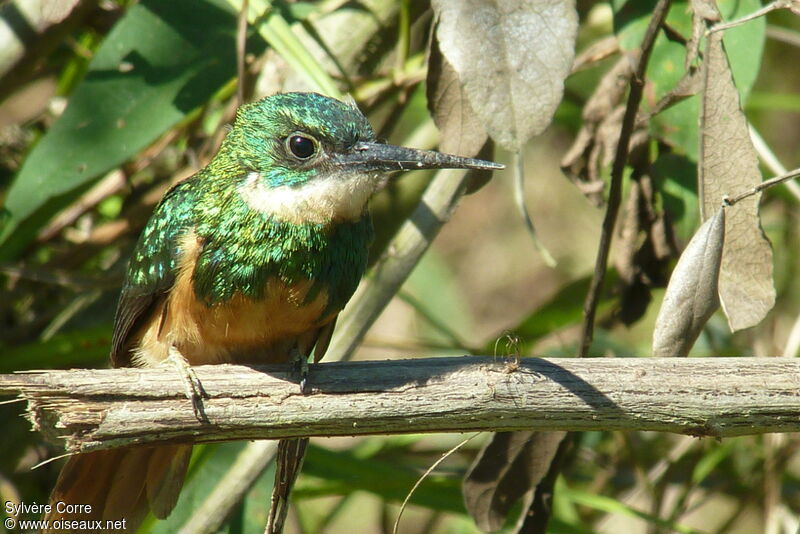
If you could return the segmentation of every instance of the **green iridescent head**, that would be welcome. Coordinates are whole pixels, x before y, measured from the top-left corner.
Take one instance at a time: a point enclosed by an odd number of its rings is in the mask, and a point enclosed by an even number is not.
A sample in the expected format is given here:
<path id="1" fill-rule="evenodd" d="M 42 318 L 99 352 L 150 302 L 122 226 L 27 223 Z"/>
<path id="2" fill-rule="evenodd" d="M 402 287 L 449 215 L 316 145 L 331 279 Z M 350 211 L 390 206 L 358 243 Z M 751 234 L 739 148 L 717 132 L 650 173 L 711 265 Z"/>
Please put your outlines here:
<path id="1" fill-rule="evenodd" d="M 484 161 L 376 143 L 374 131 L 365 117 L 356 107 L 316 93 L 285 93 L 271 96 L 243 106 L 238 111 L 235 122 L 218 156 L 228 161 L 233 157 L 237 165 L 250 173 L 257 173 L 268 187 L 298 186 L 316 179 L 334 178 L 341 180 L 353 175 L 379 177 L 389 171 L 443 168 L 501 169 L 502 165 Z"/>
<path id="2" fill-rule="evenodd" d="M 302 183 L 315 176 L 326 167 L 331 155 L 348 151 L 360 141 L 373 142 L 375 135 L 368 121 L 357 108 L 315 93 L 286 93 L 276 95 L 242 106 L 238 111 L 230 137 L 234 138 L 240 162 L 250 171 L 259 172 L 272 187 Z"/>

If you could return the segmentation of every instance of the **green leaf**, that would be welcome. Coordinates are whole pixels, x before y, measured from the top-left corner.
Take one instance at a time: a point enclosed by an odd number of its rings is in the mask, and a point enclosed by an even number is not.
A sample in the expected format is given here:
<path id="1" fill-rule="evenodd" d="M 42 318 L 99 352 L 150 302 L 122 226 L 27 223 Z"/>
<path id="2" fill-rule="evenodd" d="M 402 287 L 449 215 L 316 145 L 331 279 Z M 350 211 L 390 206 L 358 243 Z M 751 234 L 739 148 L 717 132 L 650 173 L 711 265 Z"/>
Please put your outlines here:
<path id="1" fill-rule="evenodd" d="M 222 0 L 144 0 L 130 8 L 112 30 L 98 50 L 82 83 L 76 88 L 65 111 L 29 154 L 9 191 L 6 206 L 12 216 L 0 233 L 0 258 L 8 260 L 16 257 L 50 218 L 94 183 L 99 176 L 134 156 L 204 103 L 228 81 L 235 76 L 235 15 Z M 254 52 L 264 46 L 262 41 L 254 40 L 249 49 Z"/>

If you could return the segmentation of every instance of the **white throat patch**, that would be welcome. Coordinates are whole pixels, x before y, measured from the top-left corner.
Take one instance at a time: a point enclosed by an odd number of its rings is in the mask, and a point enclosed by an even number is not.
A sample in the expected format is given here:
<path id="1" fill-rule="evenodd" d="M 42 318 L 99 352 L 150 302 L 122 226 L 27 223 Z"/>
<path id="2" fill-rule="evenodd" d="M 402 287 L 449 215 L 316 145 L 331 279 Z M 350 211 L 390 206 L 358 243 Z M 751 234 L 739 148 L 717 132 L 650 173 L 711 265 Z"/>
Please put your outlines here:
<path id="1" fill-rule="evenodd" d="M 256 172 L 250 172 L 243 183 L 239 186 L 239 193 L 241 197 L 250 208 L 271 216 L 279 220 L 298 224 L 305 223 L 326 224 L 336 220 L 354 221 L 359 219 L 364 212 L 367 202 L 377 188 L 379 180 L 374 177 L 361 174 L 349 175 L 336 175 L 314 180 L 294 187 L 287 185 L 271 188 L 264 184 L 260 174 Z"/>

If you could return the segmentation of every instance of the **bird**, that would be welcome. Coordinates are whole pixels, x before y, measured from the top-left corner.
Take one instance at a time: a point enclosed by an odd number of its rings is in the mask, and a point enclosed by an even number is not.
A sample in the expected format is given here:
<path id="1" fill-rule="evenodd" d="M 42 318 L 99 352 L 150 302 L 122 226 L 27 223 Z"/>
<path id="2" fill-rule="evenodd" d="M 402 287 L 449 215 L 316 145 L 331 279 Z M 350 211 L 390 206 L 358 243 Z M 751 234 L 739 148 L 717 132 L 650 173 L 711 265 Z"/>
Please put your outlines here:
<path id="1" fill-rule="evenodd" d="M 206 167 L 172 187 L 160 201 L 143 230 L 130 258 L 115 315 L 111 349 L 112 366 L 147 368 L 172 363 L 184 372 L 195 408 L 200 385 L 190 371 L 192 366 L 211 364 L 261 364 L 306 362 L 313 352 L 315 362 L 323 357 L 338 315 L 352 295 L 366 269 L 373 228 L 367 205 L 369 199 L 386 185 L 394 171 L 446 168 L 496 170 L 504 167 L 492 162 L 380 143 L 368 121 L 355 104 L 314 93 L 279 93 L 241 106 L 220 147 Z M 191 443 L 100 450 L 69 456 L 50 497 L 52 511 L 44 519 L 93 520 L 124 520 L 132 533 L 150 511 L 158 519 L 167 518 L 177 502 L 192 451 Z M 307 438 L 281 440 L 278 447 L 278 466 L 268 532 L 280 532 L 285 518 L 290 490 L 302 464 Z M 91 505 L 91 514 L 65 515 L 55 503 Z"/>

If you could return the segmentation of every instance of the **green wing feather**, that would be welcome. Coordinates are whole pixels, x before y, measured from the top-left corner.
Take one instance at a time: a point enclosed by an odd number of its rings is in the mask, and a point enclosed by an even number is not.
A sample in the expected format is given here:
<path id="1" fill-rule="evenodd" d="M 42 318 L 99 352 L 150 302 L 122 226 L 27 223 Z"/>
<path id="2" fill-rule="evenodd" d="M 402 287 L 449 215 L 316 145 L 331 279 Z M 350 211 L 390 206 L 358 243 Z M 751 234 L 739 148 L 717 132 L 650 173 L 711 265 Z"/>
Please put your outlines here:
<path id="1" fill-rule="evenodd" d="M 174 283 L 178 256 L 178 241 L 185 231 L 193 226 L 192 208 L 196 194 L 192 178 L 176 185 L 168 191 L 158 205 L 142 233 L 131 257 L 115 316 L 111 355 L 112 362 L 115 367 L 123 367 L 131 365 L 128 343 L 129 337 L 151 313 L 157 302 L 167 293 Z"/>

